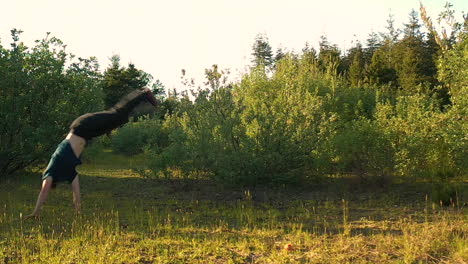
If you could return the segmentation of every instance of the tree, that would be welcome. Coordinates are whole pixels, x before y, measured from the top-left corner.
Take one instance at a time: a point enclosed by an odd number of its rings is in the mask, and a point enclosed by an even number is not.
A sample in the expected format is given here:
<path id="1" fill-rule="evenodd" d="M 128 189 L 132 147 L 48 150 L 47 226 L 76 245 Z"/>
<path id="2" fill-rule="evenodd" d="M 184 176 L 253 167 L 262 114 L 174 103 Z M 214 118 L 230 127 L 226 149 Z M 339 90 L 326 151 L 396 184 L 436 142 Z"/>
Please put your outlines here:
<path id="1" fill-rule="evenodd" d="M 310 47 L 309 43 L 306 43 L 304 48 L 302 50 L 302 59 L 306 62 L 310 64 L 314 64 L 313 63 L 317 64 L 318 60 L 317 51 L 312 47 Z"/>
<path id="2" fill-rule="evenodd" d="M 276 52 L 276 54 L 274 58 L 274 60 L 275 64 L 285 57 L 286 55 L 282 48 L 280 47 L 279 47 Z"/>
<path id="3" fill-rule="evenodd" d="M 217 90 L 221 87 L 226 85 L 227 79 L 229 74 L 229 70 L 223 70 L 219 71 L 218 69 L 218 65 L 214 64 L 211 69 L 205 69 L 205 76 L 207 80 L 204 84 L 208 86 L 211 91 L 213 91 Z"/>
<path id="4" fill-rule="evenodd" d="M 404 38 L 409 39 L 407 38 L 421 39 L 424 37 L 423 36 L 420 30 L 420 29 L 422 25 L 419 23 L 418 14 L 414 9 L 412 9 L 409 15 L 409 22 L 406 24 L 404 24 L 404 28 L 403 32 L 404 34 Z"/>
<path id="5" fill-rule="evenodd" d="M 438 20 L 438 24 L 441 29 L 437 31 L 433 24 L 432 19 L 428 16 L 424 6 L 420 4 L 421 17 L 427 30 L 429 31 L 434 38 L 434 40 L 439 46 L 443 53 L 444 52 L 450 49 L 457 40 L 457 35 L 460 42 L 460 37 L 467 33 L 468 27 L 468 14 L 464 15 L 464 24 L 457 22 L 454 16 L 455 11 L 452 9 L 453 5 L 447 2 L 445 6 L 445 10 L 439 14 Z"/>
<path id="6" fill-rule="evenodd" d="M 364 65 L 365 67 L 364 55 L 363 50 L 361 44 L 358 43 L 358 45 L 350 50 L 350 52 L 347 56 L 351 59 L 351 63 L 349 67 L 348 73 L 349 81 L 350 81 L 352 86 L 359 86 L 362 81 L 363 81 L 364 77 Z"/>
<path id="7" fill-rule="evenodd" d="M 318 58 L 319 64 L 324 72 L 326 72 L 330 75 L 336 75 L 340 72 L 343 72 L 343 69 L 340 69 L 341 60 L 340 56 L 340 52 L 338 48 L 335 44 L 331 44 L 325 35 L 321 35 L 319 45 L 320 48 Z"/>
<path id="8" fill-rule="evenodd" d="M 255 39 L 255 41 L 252 48 L 253 50 L 252 54 L 254 58 L 253 58 L 252 62 L 254 66 L 255 67 L 262 66 L 266 67 L 270 67 L 272 66 L 274 61 L 272 49 L 269 43 L 268 39 L 266 35 L 258 34 Z"/>
<path id="9" fill-rule="evenodd" d="M 366 70 L 366 78 L 368 83 L 375 84 L 390 84 L 395 86 L 397 81 L 397 77 L 395 69 L 391 65 L 389 52 L 386 45 L 380 48 L 376 51 L 374 53 L 372 57 L 371 63 Z"/>
<path id="10" fill-rule="evenodd" d="M 424 45 L 426 53 L 426 56 L 433 62 L 429 65 L 426 65 L 425 69 L 428 75 L 432 76 L 436 76 L 437 74 L 437 68 L 436 63 L 437 59 L 441 54 L 441 49 L 438 45 L 432 32 L 428 32 L 424 41 Z"/>
<path id="11" fill-rule="evenodd" d="M 431 68 L 432 73 L 436 72 L 438 81 L 440 85 L 437 90 L 438 95 L 442 100 L 442 105 L 447 105 L 461 97 L 457 96 L 459 89 L 463 87 L 463 77 L 467 74 L 462 70 L 466 69 L 466 62 L 463 60 L 467 58 L 463 53 L 463 47 L 466 43 L 466 38 L 468 30 L 468 14 L 463 15 L 463 23 L 459 23 L 455 18 L 452 4 L 447 2 L 444 11 L 440 13 L 437 20 L 439 28 L 437 31 L 432 21 L 431 17 L 428 16 L 424 6 L 420 4 L 421 17 L 427 30 L 429 31 L 428 39 L 426 45 L 429 52 L 437 63 L 437 69 Z"/>
<path id="12" fill-rule="evenodd" d="M 20 42 L 20 35 L 22 31 L 14 29 L 12 33 L 13 42 L 10 49 L 3 48 L 0 44 L 0 177 L 10 175 L 28 166 L 33 166 L 45 160 L 56 145 L 58 139 L 64 137 L 68 131 L 70 123 L 81 114 L 102 109 L 101 75 L 95 58 L 73 60 L 74 56 L 65 52 L 65 45 L 58 39 L 47 34 L 46 38 L 36 41 L 34 48 L 29 48 Z"/>
<path id="13" fill-rule="evenodd" d="M 451 96 L 451 101 L 464 106 L 466 112 L 468 104 L 468 67 L 465 65 L 468 65 L 468 36 L 465 34 L 460 41 L 453 46 L 453 48 L 445 52 L 438 60 L 438 78 L 444 86 L 446 86 Z"/>
<path id="14" fill-rule="evenodd" d="M 364 58 L 365 64 L 370 65 L 372 58 L 372 57 L 374 53 L 382 44 L 378 34 L 374 32 L 370 33 L 366 41 L 366 47 L 363 51 Z"/>
<path id="15" fill-rule="evenodd" d="M 389 16 L 387 20 L 387 24 L 386 29 L 389 31 L 386 33 L 380 34 L 383 36 L 384 40 L 384 42 L 394 43 L 397 41 L 400 34 L 399 30 L 395 28 L 394 23 L 395 21 L 393 17 L 393 14 L 389 14 Z"/>
<path id="16" fill-rule="evenodd" d="M 114 55 L 110 58 L 111 62 L 109 67 L 104 71 L 103 89 L 105 96 L 105 104 L 106 108 L 112 107 L 115 104 L 124 96 L 130 92 L 136 89 L 140 89 L 144 87 L 149 85 L 153 79 L 151 75 L 143 71 L 136 68 L 134 64 L 129 63 L 127 68 L 120 66 L 120 55 Z M 157 91 L 158 93 L 161 87 L 159 87 Z"/>
<path id="17" fill-rule="evenodd" d="M 434 84 L 435 80 L 434 75 L 435 63 L 433 59 L 433 55 L 426 45 L 423 33 L 421 33 L 420 29 L 422 25 L 419 23 L 418 14 L 415 10 L 412 10 L 409 15 L 409 20 L 407 24 L 404 24 L 404 34 L 402 39 L 394 45 L 392 52 L 393 64 L 397 72 L 399 83 L 402 89 L 408 92 L 414 92 L 417 86 L 423 84 Z"/>

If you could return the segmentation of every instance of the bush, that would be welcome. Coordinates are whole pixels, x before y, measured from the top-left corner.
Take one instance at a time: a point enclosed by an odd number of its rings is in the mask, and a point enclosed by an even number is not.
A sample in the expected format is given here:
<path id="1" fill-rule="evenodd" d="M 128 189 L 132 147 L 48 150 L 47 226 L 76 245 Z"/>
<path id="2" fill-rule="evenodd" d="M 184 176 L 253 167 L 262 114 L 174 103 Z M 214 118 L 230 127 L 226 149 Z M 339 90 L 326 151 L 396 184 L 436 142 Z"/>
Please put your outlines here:
<path id="1" fill-rule="evenodd" d="M 173 116 L 167 116 L 163 125 L 163 130 L 166 131 L 166 144 L 161 146 L 160 148 L 152 148 L 149 152 L 152 158 L 149 163 L 149 167 L 152 172 L 151 176 L 160 177 L 161 172 L 166 179 L 172 177 L 173 171 L 177 171 L 181 172 L 183 176 L 187 176 L 194 168 L 190 163 L 191 159 L 188 147 L 187 146 L 187 135 L 179 122 L 177 117 Z"/>
<path id="2" fill-rule="evenodd" d="M 20 31 L 12 30 L 13 41 L 11 50 L 0 46 L 0 171 L 0 175 L 7 176 L 27 166 L 45 161 L 49 156 L 60 140 L 67 132 L 71 121 L 81 114 L 102 109 L 102 91 L 100 87 L 100 77 L 96 60 L 80 59 L 78 63 L 72 61 L 73 55 L 65 53 L 65 46 L 60 40 L 48 36 L 44 39 L 36 42 L 36 46 L 30 49 L 19 42 Z"/>
<path id="3" fill-rule="evenodd" d="M 239 85 L 218 87 L 214 90 L 201 91 L 193 103 L 188 101 L 181 103 L 180 112 L 169 120 L 171 140 L 169 147 L 156 156 L 154 170 L 166 171 L 174 165 L 188 174 L 195 171 L 202 171 L 224 183 L 252 185 L 270 183 L 290 183 L 300 181 L 304 176 L 304 172 L 312 163 L 310 153 L 316 142 L 315 132 L 321 115 L 320 109 L 321 105 L 320 98 L 314 95 L 318 89 L 324 89 L 323 83 L 306 77 L 311 72 L 305 71 L 308 67 L 296 59 L 291 58 L 276 67 L 278 72 L 273 78 L 269 79 L 261 68 L 246 76 Z M 178 165 L 171 162 L 171 157 L 181 163 Z M 295 82 L 298 78 L 302 78 L 302 86 Z M 181 156 L 175 157 L 176 152 Z"/>
<path id="4" fill-rule="evenodd" d="M 111 144 L 112 148 L 118 152 L 127 155 L 135 155 L 144 152 L 146 149 L 159 148 L 166 145 L 167 140 L 167 136 L 163 130 L 159 119 L 140 119 L 140 121 L 128 123 L 117 131 L 112 137 Z"/>
<path id="5" fill-rule="evenodd" d="M 446 182 L 444 183 L 440 183 L 434 184 L 431 194 L 431 199 L 433 203 L 444 205 L 449 205 L 457 203 L 457 193 L 456 189 L 453 184 L 451 184 Z"/>
<path id="6" fill-rule="evenodd" d="M 467 156 L 466 149 L 462 149 L 466 146 L 466 126 L 459 120 L 454 119 L 453 113 L 454 109 L 447 112 L 441 112 L 434 101 L 426 95 L 415 95 L 411 96 L 399 97 L 395 106 L 384 104 L 378 106 L 376 115 L 377 121 L 382 131 L 390 137 L 394 146 L 396 167 L 395 167 L 397 174 L 407 177 L 425 178 L 437 182 L 441 181 L 446 182 L 457 176 L 463 176 L 466 171 L 466 160 Z"/>
<path id="7" fill-rule="evenodd" d="M 390 141 L 373 121 L 366 119 L 360 119 L 348 123 L 335 135 L 331 139 L 331 144 L 334 155 L 330 163 L 334 163 L 338 173 L 345 174 L 353 174 L 359 176 L 365 180 L 376 182 L 382 182 L 386 177 L 392 175 L 394 166 L 393 157 L 393 149 Z"/>
<path id="8" fill-rule="evenodd" d="M 467 91 L 460 87 L 451 108 L 440 109 L 440 104 L 429 95 L 418 94 L 399 96 L 392 86 L 349 88 L 341 77 L 329 71 L 323 72 L 314 59 L 289 55 L 278 61 L 273 72 L 265 72 L 265 68 L 254 69 L 237 84 L 221 86 L 218 81 L 223 77 L 215 70 L 209 71 L 212 90 L 200 91 L 193 102 L 186 98 L 177 102 L 177 109 L 163 121 L 163 127 L 168 139 L 167 144 L 153 152 L 151 168 L 155 174 L 163 173 L 166 177 L 175 171 L 185 176 L 201 172 L 223 183 L 242 185 L 308 183 L 332 174 L 350 174 L 357 175 L 368 181 L 383 182 L 389 176 L 398 175 L 410 179 L 428 179 L 438 183 L 449 183 L 456 177 L 465 177 L 467 169 L 466 106 L 467 100 L 459 96 Z M 132 143 L 136 149 L 141 149 L 142 143 Z"/>

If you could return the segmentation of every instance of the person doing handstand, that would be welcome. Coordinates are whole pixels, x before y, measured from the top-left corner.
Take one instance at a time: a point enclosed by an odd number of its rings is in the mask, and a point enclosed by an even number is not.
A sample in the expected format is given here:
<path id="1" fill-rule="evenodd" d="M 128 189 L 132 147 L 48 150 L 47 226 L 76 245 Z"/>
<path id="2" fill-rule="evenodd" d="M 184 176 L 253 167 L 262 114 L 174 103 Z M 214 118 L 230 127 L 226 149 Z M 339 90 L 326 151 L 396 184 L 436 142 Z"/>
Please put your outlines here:
<path id="1" fill-rule="evenodd" d="M 127 95 L 111 108 L 105 111 L 85 114 L 79 117 L 73 121 L 70 127 L 70 131 L 64 140 L 60 143 L 55 151 L 52 155 L 48 165 L 42 176 L 42 187 L 37 200 L 35 208 L 32 213 L 24 218 L 25 219 L 38 217 L 41 209 L 47 198 L 50 191 L 57 183 L 64 182 L 71 183 L 74 205 L 77 213 L 81 213 L 81 199 L 79 179 L 75 168 L 82 163 L 80 159 L 82 152 L 90 139 L 106 134 L 128 122 L 131 111 L 141 103 L 148 102 L 156 107 L 159 104 L 148 87 L 141 90 L 137 90 Z"/>

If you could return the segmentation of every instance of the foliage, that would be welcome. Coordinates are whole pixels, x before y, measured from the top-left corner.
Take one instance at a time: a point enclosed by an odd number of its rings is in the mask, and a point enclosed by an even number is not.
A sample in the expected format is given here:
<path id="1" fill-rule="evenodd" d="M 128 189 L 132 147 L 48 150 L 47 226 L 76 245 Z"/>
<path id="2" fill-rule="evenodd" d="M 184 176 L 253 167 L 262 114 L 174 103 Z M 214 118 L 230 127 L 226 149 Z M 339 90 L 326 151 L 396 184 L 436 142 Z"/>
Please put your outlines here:
<path id="1" fill-rule="evenodd" d="M 240 131 L 236 131 L 239 127 L 239 118 L 235 111 L 233 104 L 231 90 L 227 87 L 222 87 L 210 94 L 206 90 L 199 93 L 194 104 L 186 99 L 181 108 L 180 116 L 173 116 L 167 119 L 166 123 L 170 132 L 169 134 L 170 146 L 161 153 L 157 153 L 155 166 L 156 165 L 165 171 L 176 168 L 185 169 L 185 173 L 192 171 L 209 171 L 229 180 L 227 175 L 238 175 L 240 171 L 243 167 L 235 162 L 242 160 L 239 143 Z"/>
<path id="2" fill-rule="evenodd" d="M 358 45 L 355 49 L 351 50 L 348 56 L 351 60 L 351 62 L 349 68 L 349 80 L 352 86 L 357 87 L 359 87 L 364 79 L 364 65 L 365 67 L 364 54 L 361 45 Z"/>
<path id="3" fill-rule="evenodd" d="M 307 168 L 311 164 L 309 154 L 315 141 L 315 129 L 320 116 L 318 110 L 321 106 L 321 102 L 314 94 L 319 90 L 309 72 L 313 67 L 317 67 L 316 61 L 309 61 L 306 56 L 299 60 L 291 56 L 278 63 L 276 73 L 270 80 L 263 72 L 255 71 L 245 77 L 235 91 L 242 106 L 241 120 L 247 137 L 245 148 L 252 157 L 250 167 L 256 169 L 249 174 L 261 182 L 280 182 L 285 181 L 294 182 L 307 174 Z"/>
<path id="4" fill-rule="evenodd" d="M 131 122 L 127 124 L 112 135 L 111 146 L 118 152 L 127 155 L 134 155 L 142 153 L 146 150 L 164 147 L 167 141 L 167 136 L 164 132 L 159 120 L 160 119 L 146 119 L 142 118 L 139 122 Z"/>
<path id="5" fill-rule="evenodd" d="M 468 108 L 467 100 L 466 100 L 468 93 L 468 67 L 465 66 L 468 65 L 468 36 L 465 36 L 459 43 L 455 44 L 454 48 L 446 52 L 439 58 L 438 63 L 439 68 L 438 77 L 441 82 L 447 87 L 452 99 L 455 104 L 461 104 L 460 107 Z"/>
<path id="6" fill-rule="evenodd" d="M 134 90 L 149 86 L 152 88 L 154 94 L 158 94 L 163 93 L 164 87 L 159 80 L 153 81 L 153 77 L 149 74 L 136 68 L 134 64 L 129 63 L 127 68 L 120 65 L 120 55 L 113 55 L 111 58 L 111 63 L 108 68 L 104 71 L 103 80 L 103 90 L 105 95 L 104 99 L 106 108 L 109 108 L 116 104 L 122 97 Z"/>
<path id="7" fill-rule="evenodd" d="M 79 115 L 86 112 L 95 111 L 102 108 L 102 91 L 100 85 L 101 76 L 98 71 L 98 64 L 94 58 L 73 60 L 74 56 L 66 52 L 64 44 L 58 39 L 47 34 L 46 38 L 36 41 L 36 45 L 31 48 L 26 47 L 19 39 L 21 31 L 12 30 L 13 42 L 10 49 L 0 46 L 0 172 L 2 176 L 9 175 L 18 170 L 44 160 L 57 143 L 57 139 L 63 137 L 71 121 Z"/>
<path id="8" fill-rule="evenodd" d="M 392 66 L 390 54 L 390 50 L 388 44 L 381 47 L 373 53 L 370 65 L 368 66 L 365 77 L 366 77 L 368 83 L 372 84 L 383 85 L 388 84 L 394 87 L 398 84 L 396 83 L 397 77 L 396 70 Z"/>
<path id="9" fill-rule="evenodd" d="M 170 140 L 167 147 L 154 155 L 153 172 L 162 171 L 166 176 L 175 170 L 186 175 L 202 172 L 224 183 L 244 185 L 310 183 L 329 175 L 357 175 L 367 181 L 384 182 L 393 176 L 400 176 L 406 179 L 419 179 L 432 181 L 436 186 L 448 184 L 456 178 L 466 176 L 466 119 L 466 97 L 456 96 L 456 92 L 450 94 L 454 103 L 447 107 L 441 107 L 440 100 L 434 92 L 434 72 L 427 67 L 433 67 L 434 49 L 422 38 L 415 12 L 412 12 L 402 38 L 398 39 L 398 30 L 389 27 L 390 32 L 381 45 L 373 43 L 376 39 L 374 34 L 371 47 L 365 49 L 358 45 L 350 50 L 347 57 L 340 58 L 338 49 L 323 36 L 318 54 L 306 45 L 301 54 L 283 54 L 270 71 L 266 72 L 263 67 L 254 68 L 237 83 L 226 83 L 225 73 L 219 71 L 216 65 L 205 71 L 207 76 L 206 89 L 199 92 L 193 102 L 187 99 L 178 100 L 178 109 L 164 123 Z M 463 74 L 459 78 L 443 73 L 459 71 L 463 73 L 462 67 L 464 46 L 462 41 L 441 57 L 439 65 L 440 72 L 439 81 L 463 92 Z M 370 64 L 366 65 L 366 57 L 372 54 Z"/>
<path id="10" fill-rule="evenodd" d="M 357 175 L 366 180 L 383 183 L 387 176 L 391 176 L 393 173 L 394 162 L 392 158 L 394 155 L 391 143 L 389 139 L 374 122 L 368 119 L 360 119 L 346 123 L 345 127 L 330 138 L 333 154 L 333 158 L 330 162 L 335 164 L 337 173 Z"/>
<path id="11" fill-rule="evenodd" d="M 273 65 L 274 61 L 273 53 L 267 37 L 268 36 L 260 34 L 256 36 L 255 41 L 252 48 L 253 52 L 252 54 L 253 56 L 252 64 L 253 62 L 253 67 L 257 67 L 261 66 L 263 67 L 267 67 L 267 68 Z"/>
<path id="12" fill-rule="evenodd" d="M 322 69 L 315 56 L 307 51 L 299 58 L 290 54 L 277 63 L 274 74 L 270 77 L 260 68 L 254 70 L 236 85 L 219 85 L 223 75 L 218 73 L 216 67 L 206 71 L 208 82 L 211 88 L 198 93 L 195 101 L 182 100 L 179 113 L 166 120 L 170 141 L 169 147 L 155 156 L 154 171 L 162 170 L 166 174 L 173 169 L 182 170 L 187 175 L 194 171 L 203 171 L 225 183 L 245 184 L 252 185 L 271 183 L 275 184 L 301 182 L 309 178 L 315 178 L 319 169 L 311 154 L 319 148 L 319 140 L 328 140 L 328 135 L 320 134 L 319 130 L 336 129 L 328 126 L 326 121 L 336 117 L 344 125 L 363 116 L 371 117 L 376 103 L 376 93 L 373 89 L 346 88 L 344 80 L 335 73 Z M 337 155 L 328 148 L 325 153 Z"/>
<path id="13" fill-rule="evenodd" d="M 430 179 L 435 182 L 442 181 L 450 181 L 456 176 L 462 176 L 466 173 L 467 167 L 466 163 L 467 153 L 463 148 L 466 147 L 466 126 L 458 120 L 453 120 L 451 114 L 441 112 L 437 109 L 437 105 L 424 95 L 420 96 L 417 95 L 413 96 L 407 96 L 398 98 L 398 103 L 394 106 L 386 104 L 379 105 L 376 115 L 378 124 L 392 139 L 396 154 L 396 171 L 399 175 L 412 176 L 417 176 Z"/>

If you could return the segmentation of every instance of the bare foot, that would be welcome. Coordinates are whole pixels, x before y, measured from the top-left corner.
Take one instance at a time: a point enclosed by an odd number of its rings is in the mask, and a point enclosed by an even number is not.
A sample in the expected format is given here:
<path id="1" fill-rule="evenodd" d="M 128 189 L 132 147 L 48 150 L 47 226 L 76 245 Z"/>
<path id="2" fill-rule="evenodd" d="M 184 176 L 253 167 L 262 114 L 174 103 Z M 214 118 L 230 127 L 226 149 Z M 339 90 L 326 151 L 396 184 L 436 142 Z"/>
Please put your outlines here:
<path id="1" fill-rule="evenodd" d="M 149 89 L 151 88 L 146 87 L 142 90 L 146 93 L 146 98 L 152 105 L 156 107 L 158 104 L 158 103 L 151 90 Z"/>

